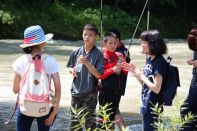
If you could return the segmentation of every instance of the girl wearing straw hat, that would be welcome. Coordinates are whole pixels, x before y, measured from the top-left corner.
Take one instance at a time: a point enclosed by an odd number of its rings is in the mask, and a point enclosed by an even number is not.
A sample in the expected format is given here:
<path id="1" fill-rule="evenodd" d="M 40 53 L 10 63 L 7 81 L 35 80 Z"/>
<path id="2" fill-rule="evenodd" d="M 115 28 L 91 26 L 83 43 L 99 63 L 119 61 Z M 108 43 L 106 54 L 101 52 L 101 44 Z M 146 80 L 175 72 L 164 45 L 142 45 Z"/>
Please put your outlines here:
<path id="1" fill-rule="evenodd" d="M 51 39 L 53 36 L 53 34 L 49 34 L 45 35 L 43 29 L 38 25 L 34 26 L 32 26 L 27 28 L 24 32 L 24 38 L 23 42 L 24 43 L 19 46 L 23 48 L 23 50 L 26 54 L 21 56 L 14 61 L 13 66 L 12 64 L 15 73 L 13 85 L 13 92 L 19 94 L 19 100 L 20 106 L 17 110 L 17 119 L 16 130 L 19 131 L 29 131 L 31 127 L 33 120 L 35 119 L 37 120 L 38 130 L 41 131 L 48 131 L 53 123 L 55 119 L 56 115 L 58 111 L 61 92 L 61 87 L 60 82 L 58 65 L 56 60 L 52 57 L 43 53 L 44 46 L 45 46 L 47 41 Z M 49 107 L 48 113 L 44 108 L 43 108 L 38 111 L 46 113 L 44 115 L 42 114 L 38 116 L 30 115 L 29 114 L 24 112 L 24 111 L 21 107 L 21 98 L 22 100 L 21 94 L 23 94 L 24 88 L 24 84 L 26 81 L 30 81 L 31 78 L 26 75 L 29 69 L 31 64 L 34 59 L 39 61 L 39 59 L 43 61 L 42 67 L 40 63 L 34 63 L 36 71 L 43 70 L 40 68 L 43 67 L 45 72 L 49 79 L 48 83 L 50 89 L 50 80 L 53 80 L 54 86 L 54 93 L 55 93 L 54 97 L 53 108 Z M 35 83 L 33 84 L 39 85 L 40 81 L 35 81 L 31 80 Z M 49 100 L 49 96 L 50 95 L 46 94 L 46 100 L 50 101 Z M 38 90 L 40 88 L 31 88 L 34 90 Z M 39 100 L 41 96 L 37 96 Z M 42 58 L 46 55 L 45 59 Z"/>

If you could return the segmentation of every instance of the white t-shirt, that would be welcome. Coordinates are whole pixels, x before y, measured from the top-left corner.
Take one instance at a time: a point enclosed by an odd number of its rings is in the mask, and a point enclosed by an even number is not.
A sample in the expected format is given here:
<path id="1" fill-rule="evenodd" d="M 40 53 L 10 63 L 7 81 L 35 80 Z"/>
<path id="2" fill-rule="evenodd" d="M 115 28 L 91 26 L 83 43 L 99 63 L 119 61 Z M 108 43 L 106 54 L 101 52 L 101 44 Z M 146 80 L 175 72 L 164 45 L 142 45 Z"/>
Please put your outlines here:
<path id="1" fill-rule="evenodd" d="M 21 76 L 22 77 L 30 64 L 32 60 L 32 55 L 30 54 L 27 54 L 23 55 L 16 59 L 12 65 L 13 68 L 15 72 Z M 59 67 L 57 62 L 54 57 L 52 57 L 48 55 L 47 54 L 44 60 L 44 66 L 47 74 L 51 74 L 51 75 L 55 73 L 59 72 Z M 42 56 L 44 55 L 46 54 L 42 54 Z"/>

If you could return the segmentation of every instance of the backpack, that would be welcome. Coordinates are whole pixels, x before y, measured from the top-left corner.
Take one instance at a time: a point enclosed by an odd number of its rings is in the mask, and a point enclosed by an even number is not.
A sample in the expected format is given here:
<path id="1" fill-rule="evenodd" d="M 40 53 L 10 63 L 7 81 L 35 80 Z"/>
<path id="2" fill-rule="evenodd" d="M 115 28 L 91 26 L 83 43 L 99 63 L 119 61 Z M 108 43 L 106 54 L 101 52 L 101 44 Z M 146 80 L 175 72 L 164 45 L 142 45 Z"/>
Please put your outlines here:
<path id="1" fill-rule="evenodd" d="M 39 54 L 33 57 L 32 56 L 32 60 L 24 74 L 21 80 L 21 87 L 20 91 L 17 96 L 17 99 L 15 105 L 14 110 L 10 118 L 6 121 L 3 123 L 6 125 L 8 124 L 14 115 L 16 110 L 18 106 L 19 103 L 20 105 L 20 109 L 21 113 L 27 116 L 38 117 L 43 116 L 48 114 L 51 108 L 55 98 L 54 97 L 55 94 L 54 93 L 51 88 L 51 75 L 48 75 L 46 72 L 44 65 L 44 61 L 47 57 L 48 55 L 43 54 L 41 55 Z"/>
<path id="2" fill-rule="evenodd" d="M 27 116 L 38 117 L 46 115 L 49 113 L 51 106 L 50 107 L 49 97 L 49 93 L 51 89 L 50 84 L 50 78 L 51 76 L 47 74 L 44 65 L 44 61 L 47 57 L 48 56 L 43 54 L 41 55 L 39 54 L 34 56 L 33 55 L 31 63 L 29 64 L 27 69 L 22 77 L 21 82 L 21 88 L 19 94 L 19 99 L 20 109 L 21 113 Z"/>
<path id="3" fill-rule="evenodd" d="M 175 66 L 170 64 L 170 63 L 172 59 L 173 58 L 169 57 L 166 60 L 167 65 L 167 69 L 166 80 L 163 87 L 162 86 L 161 93 L 163 104 L 163 105 L 167 106 L 171 106 L 172 104 L 172 102 L 175 97 L 177 91 L 177 87 L 180 86 L 179 72 L 178 67 Z"/>

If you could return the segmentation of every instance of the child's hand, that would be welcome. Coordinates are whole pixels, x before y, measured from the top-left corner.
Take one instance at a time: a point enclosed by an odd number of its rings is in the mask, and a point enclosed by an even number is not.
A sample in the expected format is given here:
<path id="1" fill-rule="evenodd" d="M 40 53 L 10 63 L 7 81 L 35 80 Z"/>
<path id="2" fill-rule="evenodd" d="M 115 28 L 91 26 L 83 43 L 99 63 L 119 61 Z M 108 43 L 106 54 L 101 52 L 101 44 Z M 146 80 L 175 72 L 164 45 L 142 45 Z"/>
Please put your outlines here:
<path id="1" fill-rule="evenodd" d="M 47 126 L 51 126 L 52 125 L 54 121 L 56 116 L 53 114 L 51 114 L 45 121 L 45 125 Z"/>
<path id="2" fill-rule="evenodd" d="M 134 69 L 136 70 L 132 70 L 134 71 L 132 72 L 136 78 L 142 80 L 143 78 L 144 77 L 145 77 L 143 73 L 143 69 L 138 70 L 140 69 L 138 69 Z"/>
<path id="3" fill-rule="evenodd" d="M 188 66 L 189 65 L 192 65 L 192 61 L 194 60 L 191 59 L 187 61 Z"/>
<path id="4" fill-rule="evenodd" d="M 86 56 L 80 55 L 77 60 L 79 62 L 83 64 L 87 64 L 88 60 L 87 60 Z"/>
<path id="5" fill-rule="evenodd" d="M 188 65 L 193 65 L 194 68 L 197 67 L 197 60 L 191 60 L 193 59 L 187 61 Z"/>
<path id="6" fill-rule="evenodd" d="M 118 65 L 115 66 L 112 68 L 114 72 L 114 73 L 119 74 L 120 74 L 121 70 L 121 66 L 116 66 Z"/>
<path id="7" fill-rule="evenodd" d="M 69 73 L 73 75 L 73 77 L 77 77 L 76 70 L 75 72 L 75 67 L 73 68 L 69 68 Z"/>
<path id="8" fill-rule="evenodd" d="M 121 65 L 125 70 L 130 71 L 133 73 L 136 68 L 136 66 L 135 65 L 131 63 L 123 62 Z"/>

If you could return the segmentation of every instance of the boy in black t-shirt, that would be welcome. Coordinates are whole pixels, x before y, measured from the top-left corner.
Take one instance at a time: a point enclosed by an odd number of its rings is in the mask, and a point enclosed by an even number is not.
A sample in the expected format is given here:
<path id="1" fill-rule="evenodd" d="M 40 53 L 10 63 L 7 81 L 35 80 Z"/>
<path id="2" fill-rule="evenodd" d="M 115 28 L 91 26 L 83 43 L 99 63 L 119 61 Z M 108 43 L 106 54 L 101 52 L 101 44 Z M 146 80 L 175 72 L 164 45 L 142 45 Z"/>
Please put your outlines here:
<path id="1" fill-rule="evenodd" d="M 85 109 L 83 113 L 88 113 L 85 118 L 85 127 L 87 131 L 87 129 L 94 130 L 96 127 L 96 115 L 95 111 L 97 103 L 97 96 L 98 94 L 96 88 L 98 84 L 98 79 L 103 73 L 103 53 L 95 46 L 95 42 L 98 36 L 98 31 L 95 25 L 89 24 L 88 24 L 84 27 L 83 32 L 83 37 L 84 45 L 73 51 L 70 56 L 69 60 L 67 64 L 67 67 L 69 67 L 69 73 L 73 75 L 73 81 L 71 89 L 71 93 L 72 97 L 71 102 L 71 106 L 76 109 L 83 108 Z M 79 121 L 74 115 L 72 111 L 71 112 L 71 118 L 70 131 L 75 130 L 74 126 L 79 125 Z"/>

